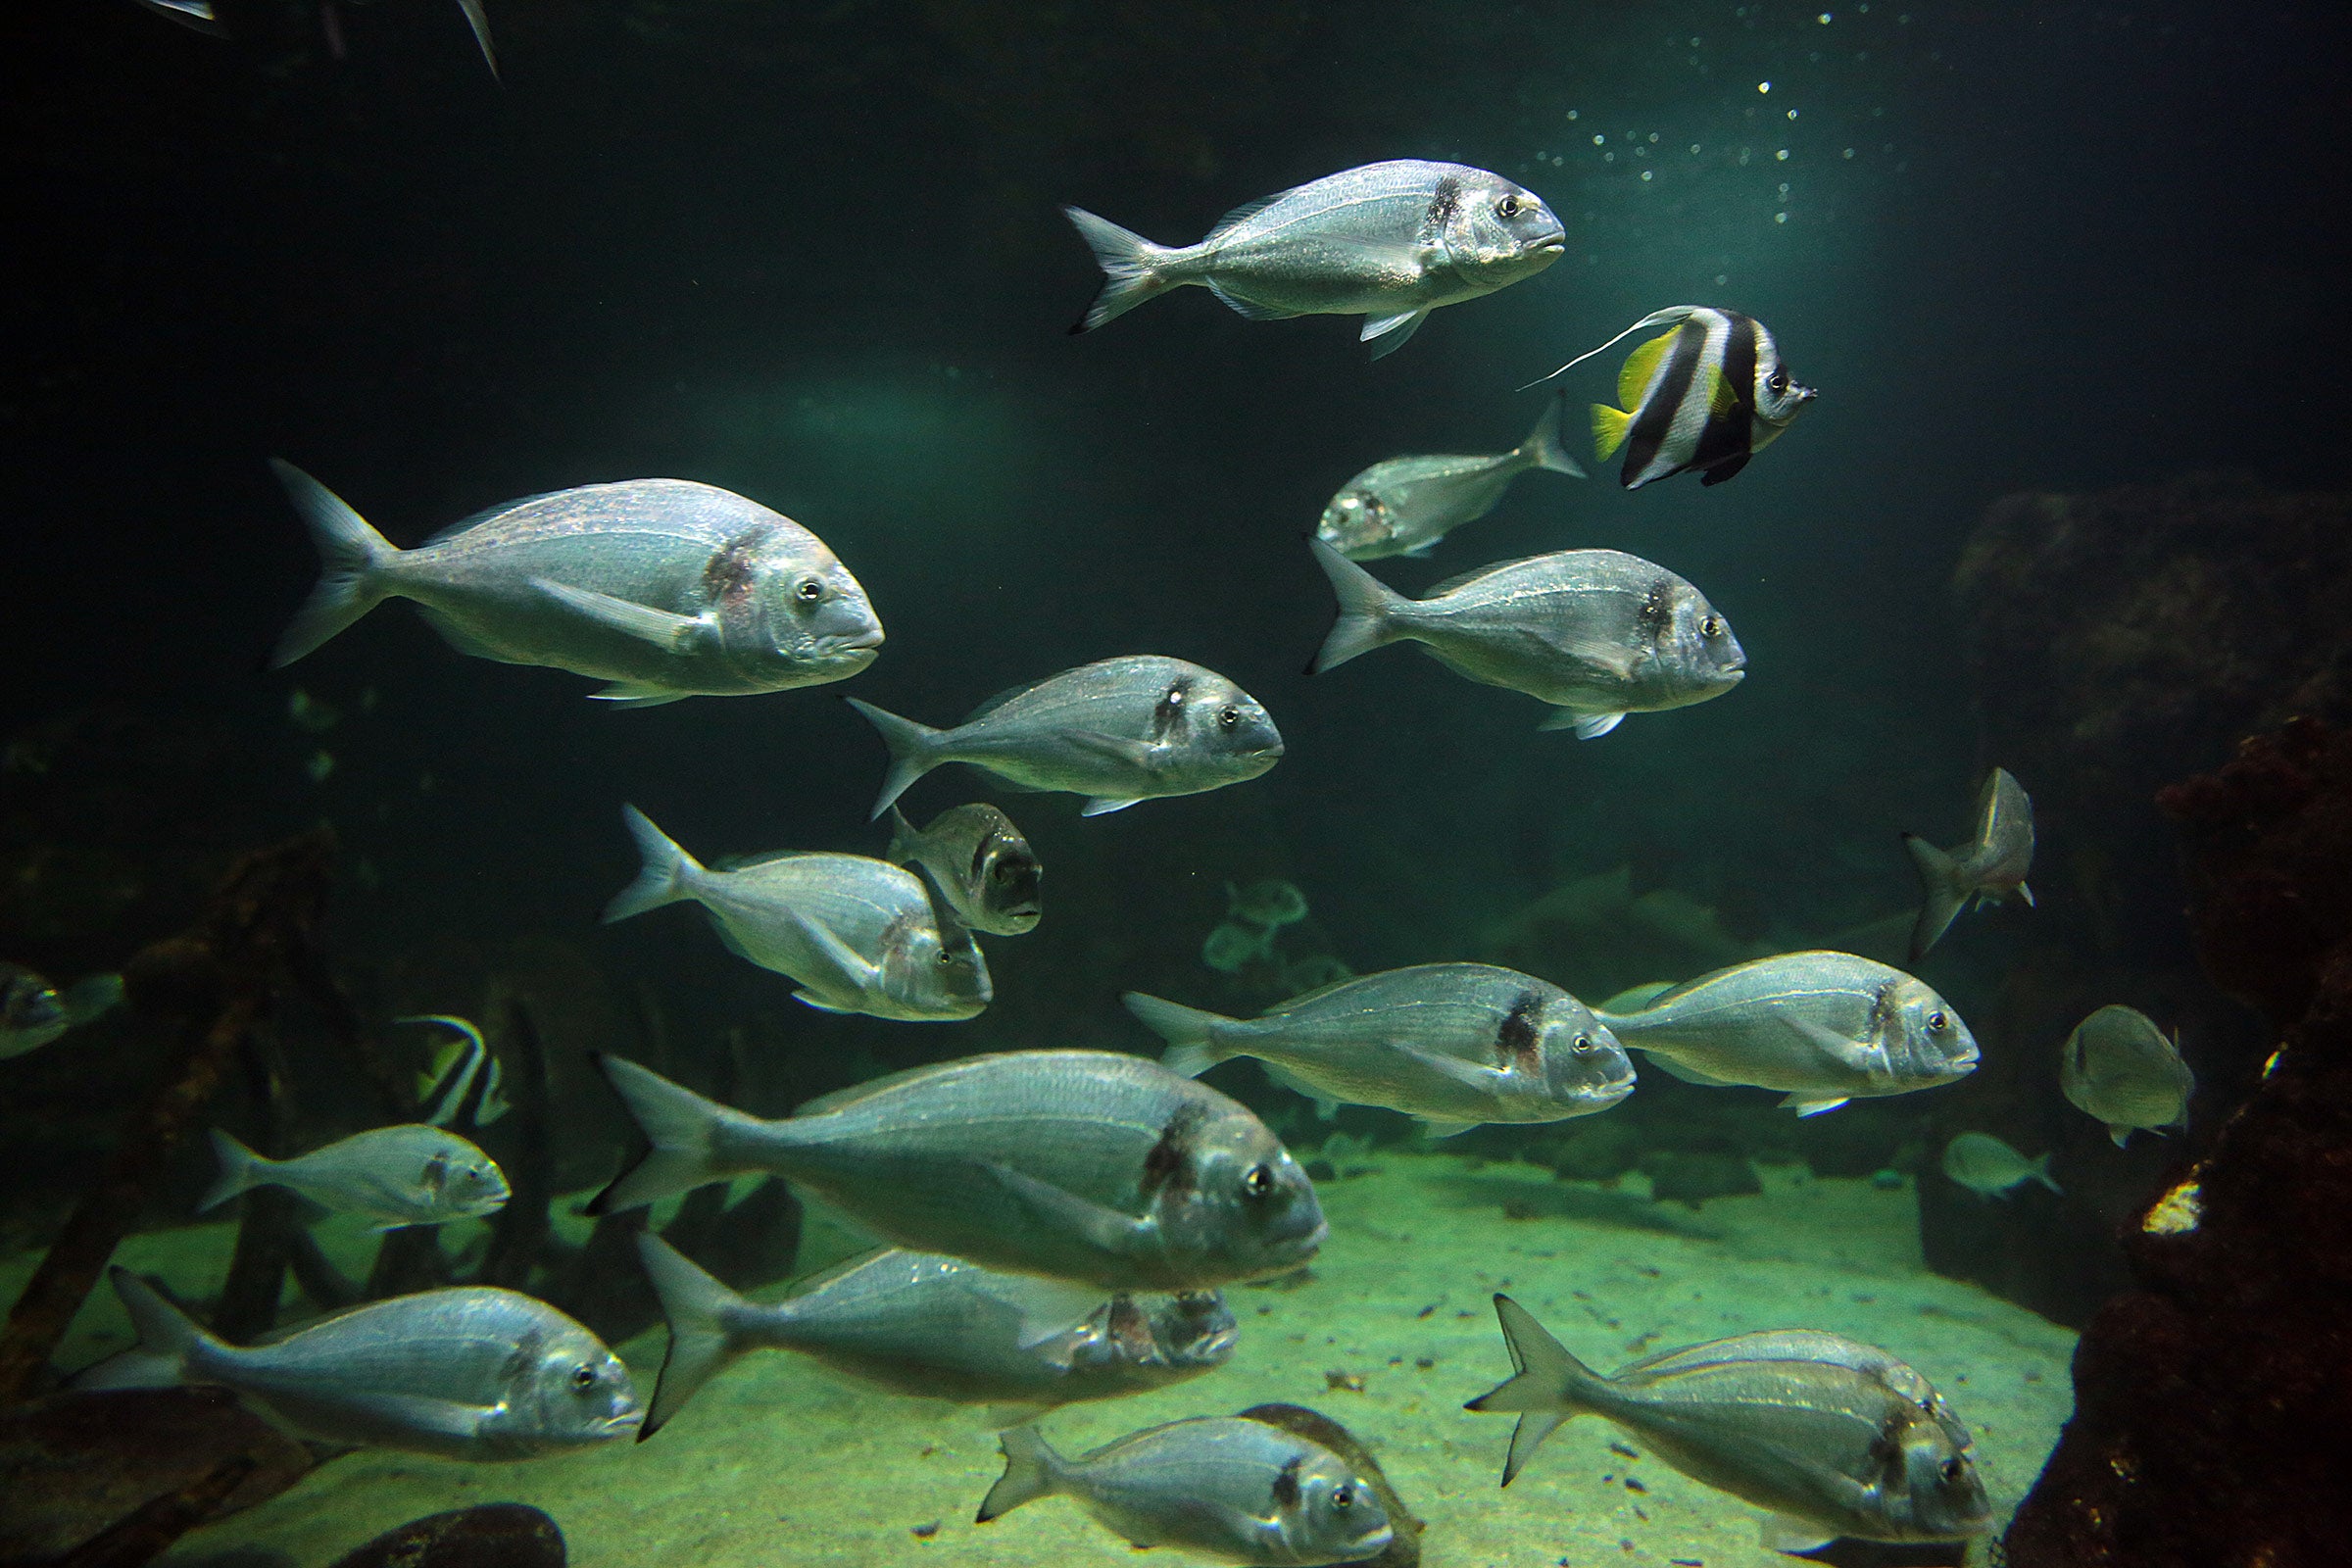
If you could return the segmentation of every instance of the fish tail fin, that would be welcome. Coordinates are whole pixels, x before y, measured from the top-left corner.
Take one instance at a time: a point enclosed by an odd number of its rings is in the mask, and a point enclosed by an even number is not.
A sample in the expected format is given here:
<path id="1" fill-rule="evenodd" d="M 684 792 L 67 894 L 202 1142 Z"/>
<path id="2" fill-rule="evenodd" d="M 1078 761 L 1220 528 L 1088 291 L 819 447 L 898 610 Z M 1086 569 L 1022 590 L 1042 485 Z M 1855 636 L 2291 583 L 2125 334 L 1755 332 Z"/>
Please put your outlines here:
<path id="1" fill-rule="evenodd" d="M 879 795 L 868 818 L 879 818 L 914 781 L 939 764 L 932 753 L 932 743 L 941 732 L 858 699 L 845 699 L 876 728 L 890 753 L 891 762 Z"/>
<path id="2" fill-rule="evenodd" d="M 121 973 L 105 973 L 86 977 L 72 984 L 61 994 L 60 1003 L 70 1025 L 77 1027 L 94 1019 L 120 1004 L 124 999 L 124 985 Z"/>
<path id="3" fill-rule="evenodd" d="M 1320 673 L 1397 639 L 1396 612 L 1410 602 L 1324 541 L 1311 538 L 1310 549 L 1333 586 L 1338 602 L 1338 617 L 1309 667 L 1309 673 Z"/>
<path id="4" fill-rule="evenodd" d="M 488 19 L 481 0 L 459 0 L 460 5 L 473 33 L 486 64 L 495 81 L 503 83 L 492 40 Z"/>
<path id="5" fill-rule="evenodd" d="M 636 879 L 609 902 L 601 916 L 603 923 L 613 923 L 694 896 L 693 881 L 704 872 L 701 864 L 659 829 L 640 809 L 631 805 L 624 807 L 624 817 L 642 857 L 642 867 Z"/>
<path id="6" fill-rule="evenodd" d="M 2029 1163 L 2029 1175 L 2055 1194 L 2063 1195 L 2063 1189 L 2050 1172 L 2051 1152 L 2045 1152 Z"/>
<path id="7" fill-rule="evenodd" d="M 1122 996 L 1122 1003 L 1133 1015 L 1168 1043 L 1160 1063 L 1170 1071 L 1186 1078 L 1197 1077 L 1232 1054 L 1219 1049 L 1214 1035 L 1218 1027 L 1233 1021 L 1222 1015 L 1132 991 Z"/>
<path id="8" fill-rule="evenodd" d="M 1590 407 L 1596 461 L 1606 462 L 1625 441 L 1634 417 L 1631 414 L 1608 405 L 1594 404 Z"/>
<path id="9" fill-rule="evenodd" d="M 197 1213 L 208 1212 L 228 1202 L 255 1187 L 268 1184 L 267 1167 L 273 1162 L 257 1153 L 227 1132 L 216 1128 L 211 1130 L 211 1139 L 220 1162 L 220 1174 L 197 1206 Z"/>
<path id="10" fill-rule="evenodd" d="M 1513 1378 L 1464 1406 L 1476 1412 L 1516 1411 L 1522 1414 L 1514 1432 L 1502 1481 L 1505 1486 L 1522 1470 L 1544 1439 L 1569 1418 L 1592 1408 L 1587 1392 L 1604 1382 L 1554 1339 L 1532 1315 L 1507 1297 L 1497 1294 L 1494 1300 L 1515 1370 Z"/>
<path id="11" fill-rule="evenodd" d="M 675 1415 L 701 1387 L 741 1353 L 727 1321 L 734 1310 L 745 1304 L 745 1298 L 703 1269 L 659 1236 L 647 1231 L 638 1236 L 639 1254 L 669 1329 L 668 1345 L 651 1404 L 637 1438 L 644 1442 Z"/>
<path id="12" fill-rule="evenodd" d="M 1168 250 L 1084 209 L 1066 205 L 1062 211 L 1089 246 L 1106 277 L 1079 322 L 1070 328 L 1072 335 L 1093 330 L 1173 286 L 1156 269 L 1169 254 Z"/>
<path id="13" fill-rule="evenodd" d="M 172 1387 L 187 1381 L 190 1362 L 212 1340 L 198 1324 L 140 1276 L 118 1264 L 109 1269 L 109 1278 L 130 1319 L 137 1338 L 136 1346 L 86 1368 L 71 1381 L 78 1391 Z"/>
<path id="14" fill-rule="evenodd" d="M 652 1146 L 646 1154 L 589 1202 L 586 1212 L 598 1216 L 646 1204 L 726 1178 L 736 1170 L 716 1154 L 717 1136 L 732 1121 L 750 1119 L 624 1058 L 599 1053 L 593 1058 Z"/>
<path id="15" fill-rule="evenodd" d="M 1061 1459 L 1034 1426 L 1018 1426 L 1001 1434 L 1000 1444 L 1006 1469 L 987 1494 L 976 1514 L 976 1523 L 990 1522 L 1014 1508 L 1059 1490 Z"/>
<path id="16" fill-rule="evenodd" d="M 1903 834 L 1903 842 L 1913 859 L 1923 885 L 1924 900 L 1912 933 L 1909 951 L 1910 962 L 1915 966 L 1946 930 L 1966 903 L 1969 893 L 1956 858 L 1915 834 Z"/>
<path id="17" fill-rule="evenodd" d="M 1587 477 L 1586 472 L 1567 450 L 1562 437 L 1562 415 L 1564 396 L 1548 399 L 1544 413 L 1519 451 L 1537 466 L 1575 477 Z"/>
<path id="18" fill-rule="evenodd" d="M 894 803 L 887 810 L 891 822 L 892 836 L 885 858 L 893 863 L 905 863 L 910 855 L 913 840 L 917 837 L 915 828 Z"/>
<path id="19" fill-rule="evenodd" d="M 380 581 L 381 568 L 401 554 L 344 501 L 303 470 L 274 458 L 270 464 L 309 530 L 321 559 L 321 577 L 281 637 L 270 660 L 273 669 L 299 661 L 357 621 L 385 597 Z"/>

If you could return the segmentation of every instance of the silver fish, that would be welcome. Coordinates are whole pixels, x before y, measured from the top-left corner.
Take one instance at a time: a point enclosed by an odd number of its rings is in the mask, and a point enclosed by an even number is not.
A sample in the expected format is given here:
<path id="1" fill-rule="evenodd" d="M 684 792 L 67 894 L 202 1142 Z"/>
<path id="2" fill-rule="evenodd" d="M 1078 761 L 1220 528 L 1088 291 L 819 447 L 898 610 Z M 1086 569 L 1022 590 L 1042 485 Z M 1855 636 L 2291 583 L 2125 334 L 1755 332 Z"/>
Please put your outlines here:
<path id="1" fill-rule="evenodd" d="M 1115 811 L 1142 800 L 1203 792 L 1255 777 L 1272 767 L 1282 755 L 1282 738 L 1262 706 L 1230 681 L 1194 663 L 1157 656 L 1123 656 L 1073 668 L 989 700 L 954 729 L 932 729 L 854 698 L 848 701 L 877 728 L 891 754 L 891 765 L 871 815 L 879 817 L 916 778 L 949 761 L 970 762 L 1024 788 L 1088 795 L 1085 816 Z"/>
<path id="2" fill-rule="evenodd" d="M 2177 1039 L 2168 1039 L 2149 1017 L 2129 1006 L 2109 1005 L 2096 1010 L 2075 1028 L 2061 1051 L 2060 1085 L 2067 1101 L 2106 1125 L 2117 1148 L 2125 1147 L 2132 1130 L 2186 1127 L 2195 1077 L 2179 1053 Z"/>
<path id="3" fill-rule="evenodd" d="M 1360 339 L 1379 340 L 1374 359 L 1401 346 L 1435 308 L 1476 298 L 1537 273 L 1556 261 L 1565 249 L 1565 228 L 1539 197 L 1497 174 L 1456 164 L 1404 160 L 1362 166 L 1245 205 L 1227 214 L 1204 240 L 1188 247 L 1161 247 L 1078 207 L 1063 208 L 1107 276 L 1074 332 L 1090 331 L 1166 290 L 1191 283 L 1205 286 L 1234 311 L 1254 321 L 1317 314 L 1364 316 Z"/>
<path id="4" fill-rule="evenodd" d="M 2030 870 L 2035 842 L 2031 801 L 2012 774 L 1996 766 L 1982 787 L 1977 804 L 1975 832 L 1971 840 L 1948 851 L 1940 850 L 1917 835 L 1905 833 L 1902 840 L 1912 856 L 1924 886 L 1924 901 L 1911 937 L 1910 961 L 1916 965 L 1971 899 L 2000 903 L 2018 897 L 2031 908 L 2034 900 L 2025 880 Z"/>
<path id="5" fill-rule="evenodd" d="M 426 1125 L 404 1125 L 371 1129 L 289 1159 L 271 1159 L 259 1154 L 226 1132 L 214 1128 L 212 1136 L 221 1171 L 196 1211 L 207 1212 L 255 1188 L 270 1185 L 281 1186 L 331 1211 L 372 1219 L 378 1229 L 440 1224 L 491 1214 L 507 1203 L 512 1193 L 500 1166 L 476 1146 L 445 1128 Z"/>
<path id="6" fill-rule="evenodd" d="M 1953 1137 L 1943 1149 L 1939 1167 L 1948 1179 L 1984 1198 L 2002 1197 L 2026 1181 L 2036 1181 L 2056 1194 L 2063 1191 L 2049 1171 L 2050 1154 L 2046 1152 L 2031 1160 L 1997 1136 L 1979 1131 L 1965 1131 Z"/>
<path id="7" fill-rule="evenodd" d="M 1652 313 L 1605 343 L 1542 379 L 1550 379 L 1638 331 L 1664 324 L 1671 330 L 1632 352 L 1619 373 L 1618 406 L 1591 406 L 1596 456 L 1603 463 L 1623 444 L 1628 451 L 1620 473 L 1621 487 L 1632 489 L 1687 471 L 1699 471 L 1702 485 L 1712 486 L 1738 475 L 1757 453 L 1783 433 L 1818 392 L 1793 380 L 1771 333 L 1752 318 L 1717 308 L 1678 306 Z"/>
<path id="8" fill-rule="evenodd" d="M 991 1420 L 1008 1426 L 1059 1405 L 1146 1392 L 1213 1370 L 1232 1357 L 1236 1322 L 1219 1293 L 1139 1297 L 996 1271 L 945 1255 L 892 1250 L 864 1255 L 802 1284 L 791 1298 L 770 1305 L 755 1302 L 730 1290 L 650 1232 L 639 1237 L 639 1250 L 670 1328 L 669 1347 L 641 1440 L 667 1422 L 705 1382 L 747 1352 L 766 1348 L 800 1351 L 832 1368 L 902 1395 L 992 1406 Z"/>
<path id="9" fill-rule="evenodd" d="M 1605 1379 L 1577 1359 L 1516 1302 L 1499 1294 L 1494 1298 L 1516 1375 L 1466 1408 L 1520 1413 L 1502 1480 L 1507 1487 L 1553 1429 L 1578 1414 L 1596 1414 L 1618 1426 L 1686 1475 L 1773 1512 L 1766 1538 L 1785 1550 L 1809 1550 L 1838 1537 L 1888 1543 L 1961 1541 L 1990 1528 L 1989 1502 L 1971 1456 L 1965 1429 L 1941 1406 L 1917 1373 L 1878 1348 L 1808 1330 L 1742 1336 L 1649 1356 Z"/>
<path id="10" fill-rule="evenodd" d="M 1235 1563 L 1258 1565 L 1321 1565 L 1362 1561 L 1381 1553 L 1392 1540 L 1392 1527 L 1377 1491 L 1330 1448 L 1276 1426 L 1244 1418 L 1200 1417 L 1145 1429 L 1071 1460 L 1057 1453 L 1033 1427 L 1016 1428 L 1001 1438 L 1006 1467 L 978 1509 L 977 1522 L 986 1524 L 1038 1497 L 1069 1495 L 1102 1526 L 1139 1548 L 1166 1545 Z"/>
<path id="11" fill-rule="evenodd" d="M 1327 1230 L 1310 1182 L 1263 1122 L 1236 1101 L 1136 1056 L 1088 1051 L 1021 1051 L 964 1058 L 898 1073 L 809 1102 L 791 1118 L 767 1121 L 715 1103 L 624 1059 L 597 1057 L 653 1149 L 591 1204 L 596 1213 L 625 1209 L 749 1171 L 769 1171 L 794 1181 L 897 1246 L 956 1256 L 994 1268 L 1124 1290 L 1193 1291 L 1286 1272 L 1311 1259 Z"/>
<path id="12" fill-rule="evenodd" d="M 1401 640 L 1420 642 L 1441 663 L 1473 680 L 1526 693 L 1559 709 L 1540 729 L 1573 728 L 1580 740 L 1605 736 L 1630 712 L 1661 711 L 1702 702 L 1731 690 L 1745 674 L 1745 657 L 1728 623 L 1693 586 L 1660 566 L 1612 550 L 1577 550 L 1500 563 L 1441 582 L 1425 599 L 1409 599 L 1387 586 L 1318 538 L 1309 544 L 1338 595 L 1339 616 L 1309 670 L 1318 674 L 1382 646 Z"/>
<path id="13" fill-rule="evenodd" d="M 48 1045 L 112 1008 L 122 1001 L 124 992 L 120 974 L 90 976 L 61 991 L 45 977 L 22 964 L 0 960 L 0 1059 L 24 1054 Z"/>
<path id="14" fill-rule="evenodd" d="M 1633 1011 L 1596 1014 L 1627 1047 L 1645 1052 L 1676 1076 L 1706 1085 L 1760 1087 L 1784 1092 L 1782 1104 L 1805 1116 L 1832 1110 L 1854 1098 L 1886 1097 L 1952 1082 L 1975 1070 L 1979 1048 L 1959 1015 L 1925 982 L 1873 960 L 1841 953 L 1802 952 L 1743 962 L 1668 989 Z"/>
<path id="15" fill-rule="evenodd" d="M 212 0 L 135 0 L 141 6 L 185 27 L 217 37 L 228 37 L 227 28 L 220 22 Z"/>
<path id="16" fill-rule="evenodd" d="M 961 1020 L 980 1013 L 994 996 L 985 960 L 968 932 L 923 875 L 866 857 L 821 853 L 784 853 L 726 869 L 705 868 L 632 806 L 623 808 L 645 863 L 637 879 L 610 902 L 602 917 L 609 924 L 675 902 L 702 904 L 724 946 L 749 961 L 801 982 L 795 997 L 814 1008 L 910 1021 Z"/>
<path id="17" fill-rule="evenodd" d="M 1634 1091 L 1635 1072 L 1615 1038 L 1583 1004 L 1556 986 L 1512 970 L 1476 963 L 1443 963 L 1409 967 L 1348 979 L 1279 1004 L 1250 1020 L 1235 1019 L 1133 992 L 1121 999 L 1132 1013 L 1169 1043 L 1161 1064 L 1190 1078 L 1239 1054 L 1275 1065 L 1306 1092 L 1325 1100 L 1382 1106 L 1426 1119 L 1440 1137 L 1482 1123 L 1549 1122 L 1608 1109 Z"/>
<path id="18" fill-rule="evenodd" d="M 1028 842 L 1004 812 L 990 804 L 970 804 L 944 812 L 919 831 L 893 806 L 893 835 L 887 858 L 900 865 L 921 865 L 966 926 L 995 935 L 1023 934 L 1035 928 L 1042 914 L 1040 888 L 1042 865 Z"/>
<path id="19" fill-rule="evenodd" d="M 460 652 L 505 662 L 556 667 L 612 682 L 592 695 L 627 706 L 653 706 L 692 696 L 763 693 L 839 681 L 869 665 L 884 636 L 861 586 L 818 537 L 790 519 L 732 492 L 690 481 L 656 479 L 580 487 L 497 506 L 405 552 L 392 546 L 341 499 L 292 465 L 273 461 L 273 467 L 321 553 L 322 578 L 280 640 L 271 662 L 280 668 L 308 655 L 388 598 L 409 598 Z"/>
<path id="20" fill-rule="evenodd" d="M 1492 513 L 1518 474 L 1537 467 L 1581 478 L 1585 473 L 1560 443 L 1560 403 L 1551 399 L 1525 442 L 1512 451 L 1494 456 L 1411 456 L 1389 459 L 1360 471 L 1326 505 L 1315 536 L 1358 562 L 1399 555 L 1424 556 L 1446 532 Z"/>
<path id="21" fill-rule="evenodd" d="M 118 1265 L 109 1274 L 138 1333 L 138 1347 L 96 1364 L 74 1380 L 74 1388 L 109 1389 L 204 1385 L 230 1388 L 310 1437 L 477 1461 L 515 1459 L 629 1437 L 644 1415 L 626 1368 L 594 1334 L 552 1306 L 514 1291 L 482 1287 L 445 1288 L 366 1303 L 259 1346 L 235 1348 L 206 1332 L 137 1276 Z"/>

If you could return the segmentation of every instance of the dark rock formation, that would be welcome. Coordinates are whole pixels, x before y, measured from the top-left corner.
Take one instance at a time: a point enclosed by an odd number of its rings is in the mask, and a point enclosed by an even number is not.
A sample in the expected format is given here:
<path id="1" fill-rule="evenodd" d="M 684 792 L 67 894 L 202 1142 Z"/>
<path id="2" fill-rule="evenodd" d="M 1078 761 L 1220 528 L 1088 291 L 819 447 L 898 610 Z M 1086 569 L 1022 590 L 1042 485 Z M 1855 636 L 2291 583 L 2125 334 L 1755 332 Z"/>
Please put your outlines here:
<path id="1" fill-rule="evenodd" d="M 2163 792 L 2184 842 L 2198 952 L 2217 985 L 2264 1012 L 2281 1045 L 2247 1101 L 2128 1231 L 2125 1247 L 2136 1288 L 2102 1306 L 2076 1352 L 2077 1412 L 2005 1539 L 2011 1568 L 2315 1568 L 2346 1561 L 2348 1525 L 2339 1443 L 2352 1389 L 2352 735 L 2299 719 L 2278 734 L 2248 741 L 2225 768 Z"/>
<path id="2" fill-rule="evenodd" d="M 332 1568 L 563 1568 L 566 1560 L 565 1542 L 554 1519 L 536 1507 L 512 1502 L 481 1505 L 425 1516 L 380 1535 L 338 1559 Z"/>

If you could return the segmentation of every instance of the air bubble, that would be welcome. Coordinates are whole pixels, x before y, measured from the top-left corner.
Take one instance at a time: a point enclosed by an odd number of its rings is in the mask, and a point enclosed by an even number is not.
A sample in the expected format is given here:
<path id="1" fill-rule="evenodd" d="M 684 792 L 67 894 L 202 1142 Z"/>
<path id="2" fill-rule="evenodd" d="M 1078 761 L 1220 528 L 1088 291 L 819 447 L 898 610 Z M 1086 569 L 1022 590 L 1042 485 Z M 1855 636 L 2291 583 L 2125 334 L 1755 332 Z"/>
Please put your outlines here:
<path id="1" fill-rule="evenodd" d="M 1645 169 L 1641 174 L 1641 180 L 1644 182 L 1652 181 L 1653 172 Z"/>
<path id="2" fill-rule="evenodd" d="M 1592 138 L 1592 144 L 1596 146 L 1604 145 L 1606 139 L 1605 134 L 1599 133 L 1594 133 Z"/>
<path id="3" fill-rule="evenodd" d="M 1775 222 L 1781 224 L 1787 224 L 1788 214 L 1784 211 L 1775 214 Z"/>
<path id="4" fill-rule="evenodd" d="M 1768 94 L 1771 89 L 1771 83 L 1768 79 L 1759 83 L 1756 90 L 1761 94 Z"/>
<path id="5" fill-rule="evenodd" d="M 1786 148 L 1782 148 L 1777 150 L 1775 154 L 1776 161 L 1786 162 L 1789 156 L 1789 150 Z"/>

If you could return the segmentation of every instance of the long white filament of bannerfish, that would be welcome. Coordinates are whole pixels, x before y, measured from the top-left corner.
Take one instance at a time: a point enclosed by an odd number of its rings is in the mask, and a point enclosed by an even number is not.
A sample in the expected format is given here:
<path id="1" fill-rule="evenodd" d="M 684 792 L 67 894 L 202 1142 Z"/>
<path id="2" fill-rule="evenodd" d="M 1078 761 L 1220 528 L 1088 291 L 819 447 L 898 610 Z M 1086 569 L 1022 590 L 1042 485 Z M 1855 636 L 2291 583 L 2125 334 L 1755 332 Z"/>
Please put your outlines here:
<path id="1" fill-rule="evenodd" d="M 1521 392 L 1555 378 L 1585 362 L 1605 352 L 1627 337 L 1652 326 L 1678 324 L 1703 308 L 1699 307 L 1676 306 L 1651 313 L 1597 347 L 1573 359 L 1549 373 L 1514 389 Z"/>

